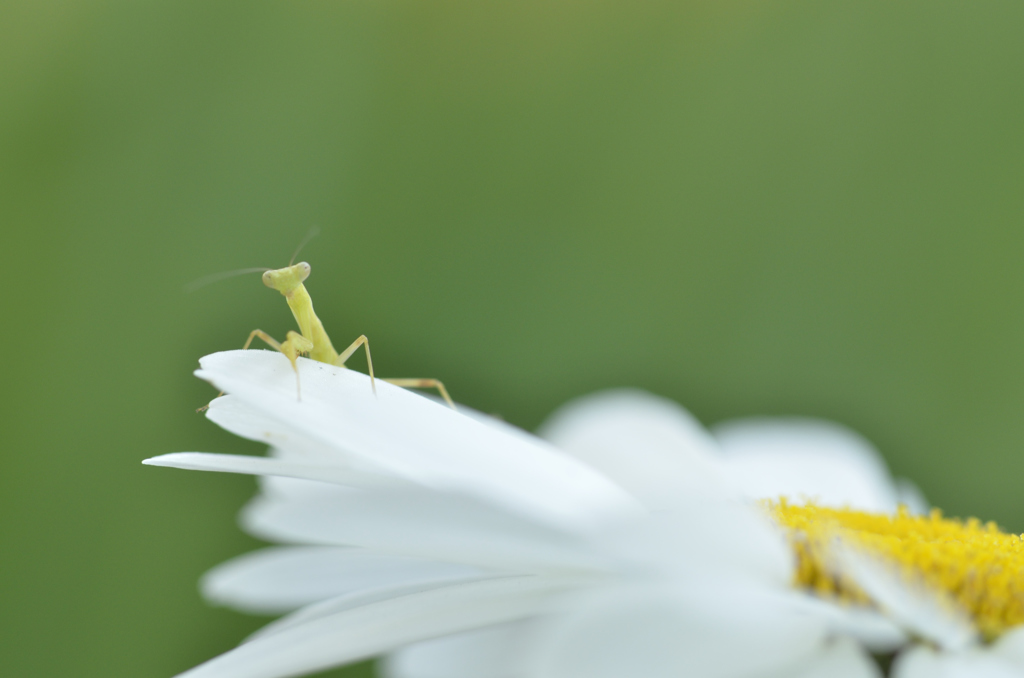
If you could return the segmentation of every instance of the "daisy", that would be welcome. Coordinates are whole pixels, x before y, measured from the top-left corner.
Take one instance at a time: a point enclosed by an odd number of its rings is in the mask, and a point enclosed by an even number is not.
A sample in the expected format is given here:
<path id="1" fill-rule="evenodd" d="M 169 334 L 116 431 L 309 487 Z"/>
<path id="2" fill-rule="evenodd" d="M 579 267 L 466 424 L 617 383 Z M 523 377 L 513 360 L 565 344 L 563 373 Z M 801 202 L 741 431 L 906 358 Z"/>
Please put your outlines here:
<path id="1" fill-rule="evenodd" d="M 877 453 L 858 435 L 829 423 L 808 421 L 750 420 L 723 425 L 715 431 L 732 481 L 749 497 L 762 498 L 774 522 L 785 531 L 798 560 L 795 584 L 823 598 L 849 604 L 867 604 L 883 611 L 905 631 L 908 641 L 895 656 L 890 674 L 895 678 L 1024 678 L 1024 535 L 1006 534 L 995 523 L 945 518 L 939 509 L 930 509 L 919 490 L 906 480 L 892 481 Z"/>
<path id="2" fill-rule="evenodd" d="M 893 514 L 827 508 L 813 504 L 791 505 L 785 500 L 768 504 L 775 521 L 788 532 L 798 559 L 797 584 L 826 598 L 875 605 L 905 630 L 910 641 L 896 657 L 890 674 L 896 678 L 1024 678 L 1024 542 L 1019 535 L 1004 533 L 993 523 L 945 518 L 937 508 L 924 515 L 914 515 L 904 508 Z"/>
<path id="3" fill-rule="evenodd" d="M 600 678 L 624 675 L 738 677 L 879 675 L 865 649 L 891 652 L 905 638 L 887 619 L 856 603 L 840 606 L 792 586 L 804 566 L 781 530 L 744 497 L 778 496 L 776 484 L 789 482 L 794 494 L 872 510 L 894 510 L 899 492 L 885 489 L 876 460 L 857 451 L 846 433 L 817 424 L 749 422 L 722 429 L 716 440 L 676 405 L 637 393 L 618 393 L 578 404 L 561 413 L 543 430 L 548 442 L 485 416 L 449 409 L 421 396 L 381 383 L 375 399 L 363 374 L 300 359 L 303 401 L 294 398 L 294 374 L 284 356 L 266 351 L 234 351 L 205 357 L 197 374 L 228 394 L 212 403 L 207 416 L 230 432 L 271 445 L 270 458 L 183 452 L 147 460 L 148 464 L 261 475 L 262 492 L 243 512 L 243 527 L 258 536 L 283 544 L 228 562 L 207 575 L 203 590 L 212 600 L 257 612 L 291 612 L 233 650 L 181 675 L 191 678 L 271 678 L 295 676 L 389 652 L 386 672 L 400 678 L 440 676 Z M 804 475 L 794 484 L 792 475 L 757 472 L 756 447 L 775 440 Z M 828 457 L 831 444 L 832 471 L 801 459 L 799 439 Z M 846 468 L 848 482 L 834 488 L 834 469 Z"/>

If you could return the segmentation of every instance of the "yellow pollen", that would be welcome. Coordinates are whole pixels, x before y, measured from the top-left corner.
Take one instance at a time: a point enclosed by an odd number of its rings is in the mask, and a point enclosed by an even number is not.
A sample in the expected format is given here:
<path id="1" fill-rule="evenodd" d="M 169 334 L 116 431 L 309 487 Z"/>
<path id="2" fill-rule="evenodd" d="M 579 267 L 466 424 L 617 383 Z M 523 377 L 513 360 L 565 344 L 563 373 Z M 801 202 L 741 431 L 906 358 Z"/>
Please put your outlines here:
<path id="1" fill-rule="evenodd" d="M 931 589 L 941 591 L 959 603 L 971 616 L 980 632 L 988 639 L 996 638 L 1007 629 L 1024 623 L 1024 543 L 1019 535 L 1003 533 L 995 523 L 944 518 L 937 508 L 927 516 L 912 515 L 902 506 L 895 515 L 827 508 L 814 505 L 793 505 L 782 499 L 764 503 L 772 519 L 785 529 L 797 558 L 795 584 L 824 596 L 851 603 L 871 603 L 853 581 L 829 568 L 828 548 L 838 537 L 892 562 L 909 578 L 916 578 Z"/>

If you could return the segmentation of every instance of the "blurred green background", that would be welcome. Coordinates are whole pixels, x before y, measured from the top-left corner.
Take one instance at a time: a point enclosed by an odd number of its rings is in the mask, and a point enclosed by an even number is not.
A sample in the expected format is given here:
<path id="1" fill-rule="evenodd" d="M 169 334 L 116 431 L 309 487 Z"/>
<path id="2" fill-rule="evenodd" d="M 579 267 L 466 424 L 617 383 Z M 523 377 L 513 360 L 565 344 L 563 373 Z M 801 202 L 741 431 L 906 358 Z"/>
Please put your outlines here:
<path id="1" fill-rule="evenodd" d="M 143 457 L 183 450 L 259 453 L 193 413 L 214 391 L 191 376 L 199 355 L 239 346 L 255 326 L 281 337 L 293 324 L 283 300 L 253 276 L 231 279 L 186 295 L 182 286 L 204 274 L 242 267 L 283 265 L 311 225 L 324 229 L 302 254 L 314 267 L 308 288 L 337 345 L 366 332 L 381 375 L 443 377 L 457 399 L 530 428 L 566 399 L 604 386 L 637 385 L 680 400 L 706 422 L 750 414 L 809 414 L 840 420 L 876 441 L 897 473 L 911 477 L 947 513 L 994 519 L 1016 532 L 1024 529 L 1018 474 L 1024 466 L 1024 6 L 1019 2 L 740 0 L 437 2 L 380 0 L 333 2 L 8 2 L 0 4 L 0 241 L 4 264 L 0 521 L 0 665 L 5 676 L 168 676 L 227 649 L 265 621 L 206 606 L 195 591 L 201 572 L 257 544 L 236 529 L 233 516 L 255 487 L 251 478 L 143 468 Z M 367 665 L 329 675 L 370 675 Z"/>

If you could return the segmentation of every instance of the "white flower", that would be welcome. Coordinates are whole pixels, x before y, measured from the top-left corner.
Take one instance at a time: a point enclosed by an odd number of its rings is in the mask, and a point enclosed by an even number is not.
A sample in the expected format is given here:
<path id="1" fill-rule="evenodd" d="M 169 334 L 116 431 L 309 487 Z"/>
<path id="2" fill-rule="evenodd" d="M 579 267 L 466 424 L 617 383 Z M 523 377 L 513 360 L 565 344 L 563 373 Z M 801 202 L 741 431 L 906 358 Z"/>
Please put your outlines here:
<path id="1" fill-rule="evenodd" d="M 182 675 L 191 678 L 273 678 L 298 675 L 391 651 L 388 673 L 399 678 L 556 678 L 676 677 L 873 676 L 879 672 L 861 646 L 891 650 L 904 640 L 892 624 L 864 609 L 841 608 L 791 588 L 794 560 L 779 531 L 740 496 L 774 496 L 780 482 L 799 495 L 834 500 L 834 473 L 793 452 L 810 443 L 848 473 L 842 501 L 885 510 L 897 501 L 883 483 L 863 479 L 880 474 L 869 456 L 841 449 L 850 436 L 812 423 L 748 423 L 723 429 L 717 442 L 680 408 L 652 397 L 627 393 L 589 400 L 565 411 L 544 429 L 554 445 L 489 418 L 450 410 L 420 396 L 379 382 L 375 399 L 363 374 L 300 359 L 303 401 L 296 401 L 291 367 L 282 355 L 263 351 L 234 351 L 205 357 L 197 374 L 229 394 L 213 402 L 207 416 L 227 430 L 272 445 L 272 459 L 182 452 L 146 461 L 150 464 L 261 475 L 263 491 L 242 516 L 249 532 L 284 544 L 236 559 L 208 573 L 203 589 L 213 600 L 252 611 L 293 611 L 237 648 Z M 802 476 L 755 471 L 762 460 L 751 449 L 775 440 Z"/>
<path id="2" fill-rule="evenodd" d="M 811 524 L 801 531 L 802 540 L 813 543 L 825 534 L 834 575 L 841 578 L 843 586 L 862 593 L 905 631 L 908 641 L 895 657 L 891 672 L 892 678 L 1024 678 L 1024 541 L 1020 536 L 1001 532 L 995 524 L 945 519 L 936 509 L 928 516 L 915 516 L 903 511 L 892 517 L 843 510 L 831 515 L 817 508 L 784 508 L 783 522 L 798 523 L 809 513 L 817 515 L 817 525 Z"/>
<path id="3" fill-rule="evenodd" d="M 815 505 L 785 509 L 780 522 L 789 525 L 811 515 L 817 522 L 806 529 L 797 528 L 800 538 L 806 541 L 822 537 L 831 577 L 843 577 L 904 630 L 906 641 L 894 658 L 890 675 L 894 678 L 1024 678 L 1024 537 L 1001 532 L 994 524 L 946 519 L 936 510 L 930 511 L 920 492 L 907 481 L 893 481 L 876 453 L 857 435 L 835 428 L 827 437 L 805 447 L 798 440 L 812 443 L 814 427 L 824 433 L 833 425 L 818 423 L 787 431 L 785 422 L 766 421 L 762 427 L 747 421 L 723 427 L 716 433 L 728 454 L 737 452 L 735 433 L 739 430 L 744 468 L 733 468 L 732 481 L 740 483 L 748 494 L 764 498 L 810 496 Z M 811 457 L 826 448 L 830 452 L 816 461 Z M 780 427 L 774 443 L 771 427 Z"/>

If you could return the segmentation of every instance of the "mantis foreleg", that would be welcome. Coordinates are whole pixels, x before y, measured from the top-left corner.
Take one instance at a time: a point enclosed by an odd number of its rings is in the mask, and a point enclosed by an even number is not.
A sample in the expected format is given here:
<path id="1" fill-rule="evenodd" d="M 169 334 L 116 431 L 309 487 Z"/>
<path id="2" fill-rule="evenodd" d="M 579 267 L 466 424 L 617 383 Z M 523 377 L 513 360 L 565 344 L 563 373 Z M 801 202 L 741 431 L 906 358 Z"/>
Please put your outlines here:
<path id="1" fill-rule="evenodd" d="M 279 342 L 263 331 L 258 329 L 252 331 L 244 345 L 243 350 L 248 349 L 254 338 L 258 338 L 285 355 L 289 360 L 296 375 L 296 379 L 298 399 L 301 400 L 301 388 L 297 366 L 297 358 L 300 354 L 307 353 L 313 348 L 313 342 L 294 331 L 288 331 L 286 342 Z"/>

